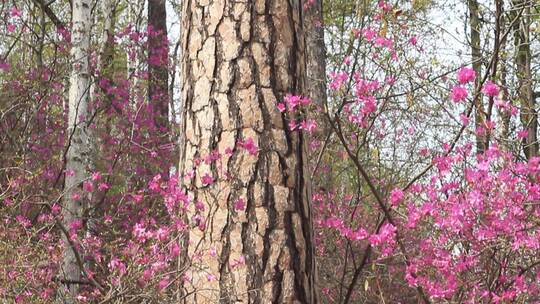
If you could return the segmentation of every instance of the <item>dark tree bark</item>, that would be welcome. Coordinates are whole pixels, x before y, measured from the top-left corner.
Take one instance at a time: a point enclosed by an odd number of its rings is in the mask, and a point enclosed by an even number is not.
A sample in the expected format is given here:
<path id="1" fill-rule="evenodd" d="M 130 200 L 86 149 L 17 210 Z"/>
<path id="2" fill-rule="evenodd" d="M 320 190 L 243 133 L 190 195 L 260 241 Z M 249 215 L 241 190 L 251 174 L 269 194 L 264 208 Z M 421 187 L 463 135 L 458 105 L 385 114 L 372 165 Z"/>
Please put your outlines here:
<path id="1" fill-rule="evenodd" d="M 169 105 L 168 62 L 168 46 L 166 16 L 166 0 L 148 0 L 148 26 L 151 33 L 148 43 L 148 69 L 149 75 L 148 94 L 150 101 L 154 106 L 154 121 L 155 125 L 163 135 L 159 138 L 158 145 L 158 149 L 166 149 L 164 145 L 170 142 L 169 137 L 170 130 L 169 119 Z M 164 177 L 168 176 L 168 168 L 162 168 Z"/>

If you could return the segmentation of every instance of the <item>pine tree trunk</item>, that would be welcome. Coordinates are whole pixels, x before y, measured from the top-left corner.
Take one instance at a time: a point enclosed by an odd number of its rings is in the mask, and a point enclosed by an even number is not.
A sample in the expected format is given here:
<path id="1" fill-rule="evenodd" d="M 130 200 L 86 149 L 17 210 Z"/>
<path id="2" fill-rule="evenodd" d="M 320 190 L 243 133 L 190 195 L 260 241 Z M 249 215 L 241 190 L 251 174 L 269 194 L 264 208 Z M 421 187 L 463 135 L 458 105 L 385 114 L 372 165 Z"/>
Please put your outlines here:
<path id="1" fill-rule="evenodd" d="M 72 73 L 70 77 L 68 127 L 66 134 L 69 146 L 67 151 L 65 180 L 63 201 L 62 222 L 64 232 L 69 232 L 74 221 L 81 220 L 89 199 L 89 194 L 84 192 L 82 188 L 82 183 L 89 175 L 91 147 L 88 124 L 88 106 L 90 86 L 88 55 L 91 17 L 90 13 L 91 1 L 87 0 L 74 0 L 73 5 L 72 50 L 71 48 Z M 60 282 L 63 282 L 58 291 L 58 302 L 63 303 L 76 303 L 75 299 L 81 279 L 81 264 L 76 250 L 63 233 L 64 252 L 59 275 Z"/>
<path id="2" fill-rule="evenodd" d="M 301 2 L 278 0 L 237 2 L 225 0 L 191 0 L 184 3 L 183 26 L 183 79 L 182 98 L 185 103 L 182 123 L 185 137 L 180 146 L 181 153 L 180 166 L 186 173 L 196 166 L 195 177 L 188 187 L 197 200 L 205 206 L 199 228 L 191 229 L 189 254 L 192 259 L 191 282 L 186 283 L 187 292 L 195 291 L 186 302 L 196 303 L 317 303 L 310 203 L 310 193 L 306 162 L 305 140 L 301 134 L 288 128 L 288 118 L 277 110 L 277 105 L 287 93 L 298 94 L 304 93 L 303 79 L 305 71 L 304 47 Z M 222 153 L 222 161 L 195 166 L 196 158 L 208 156 L 214 149 Z M 235 142 L 252 139 L 259 149 L 256 155 L 238 147 Z M 217 181 L 210 185 L 203 185 L 201 179 L 207 173 Z M 235 204 L 240 200 L 245 201 L 245 209 Z M 232 154 L 225 153 L 227 148 L 232 148 Z M 246 265 L 241 265 L 242 256 Z"/>

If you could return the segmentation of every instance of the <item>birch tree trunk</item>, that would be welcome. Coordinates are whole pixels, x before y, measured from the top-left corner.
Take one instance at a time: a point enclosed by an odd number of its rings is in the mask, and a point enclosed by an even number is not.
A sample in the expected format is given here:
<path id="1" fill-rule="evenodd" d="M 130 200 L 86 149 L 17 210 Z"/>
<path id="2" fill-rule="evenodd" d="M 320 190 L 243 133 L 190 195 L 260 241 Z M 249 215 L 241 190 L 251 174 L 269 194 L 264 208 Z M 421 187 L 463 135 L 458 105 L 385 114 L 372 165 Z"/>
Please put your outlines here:
<path id="1" fill-rule="evenodd" d="M 182 123 L 184 138 L 181 144 L 180 168 L 187 172 L 195 167 L 195 177 L 187 187 L 204 207 L 199 220 L 199 229 L 191 229 L 188 252 L 193 262 L 186 287 L 191 294 L 187 303 L 317 303 L 315 288 L 315 272 L 310 203 L 310 189 L 306 160 L 305 140 L 301 134 L 288 128 L 288 121 L 292 118 L 281 114 L 276 107 L 287 93 L 304 94 L 305 51 L 300 2 L 292 0 L 264 0 L 239 2 L 224 0 L 192 0 L 184 2 L 183 27 L 183 79 L 182 98 L 185 104 Z M 222 153 L 221 161 L 195 166 L 196 158 L 208 156 L 215 149 Z M 257 153 L 251 153 L 237 146 L 236 142 L 253 140 L 258 149 Z M 201 178 L 207 174 L 217 182 L 207 185 L 202 183 Z M 223 152 L 232 147 L 231 153 Z"/>
<path id="2" fill-rule="evenodd" d="M 91 148 L 88 124 L 88 107 L 90 84 L 88 48 L 90 40 L 89 35 L 91 19 L 90 10 L 91 0 L 74 0 L 72 16 L 72 47 L 71 51 L 72 71 L 70 79 L 69 96 L 69 106 L 67 137 L 68 144 L 63 202 L 62 221 L 63 231 L 75 237 L 77 232 L 69 232 L 76 221 L 81 221 L 87 204 L 90 199 L 89 194 L 84 192 L 82 188 L 82 182 L 88 177 L 89 173 Z M 64 251 L 59 276 L 62 284 L 59 289 L 57 298 L 59 303 L 76 303 L 75 297 L 78 291 L 81 280 L 82 266 L 79 254 L 64 232 L 63 237 Z"/>

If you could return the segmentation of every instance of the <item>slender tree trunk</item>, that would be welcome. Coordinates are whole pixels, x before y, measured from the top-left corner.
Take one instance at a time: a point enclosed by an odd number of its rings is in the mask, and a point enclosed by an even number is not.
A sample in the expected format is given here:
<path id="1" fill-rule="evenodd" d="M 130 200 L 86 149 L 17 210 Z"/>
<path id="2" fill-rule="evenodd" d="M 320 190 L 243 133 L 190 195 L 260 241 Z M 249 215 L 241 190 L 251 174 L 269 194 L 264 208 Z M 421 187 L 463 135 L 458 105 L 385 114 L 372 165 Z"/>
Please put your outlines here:
<path id="1" fill-rule="evenodd" d="M 535 105 L 535 100 L 532 87 L 531 60 L 530 37 L 530 7 L 527 1 L 514 1 L 514 6 L 519 7 L 526 6 L 520 19 L 516 24 L 514 33 L 516 54 L 516 68 L 518 83 L 518 97 L 521 107 L 521 113 L 520 117 L 523 128 L 528 131 L 528 136 L 523 141 L 524 152 L 527 159 L 538 155 L 539 147 L 537 135 L 538 121 Z"/>
<path id="2" fill-rule="evenodd" d="M 501 145 L 505 151 L 509 151 L 511 147 L 510 142 L 510 130 L 511 114 L 508 109 L 501 108 L 498 111 L 501 123 L 500 124 L 500 141 Z M 508 71 L 506 61 L 507 57 L 506 52 L 506 48 L 507 42 L 505 38 L 501 42 L 501 50 L 502 58 L 500 66 L 500 74 L 502 93 L 502 100 L 511 104 L 513 104 L 509 97 L 508 84 L 507 86 Z"/>
<path id="3" fill-rule="evenodd" d="M 471 46 L 471 55 L 473 63 L 473 69 L 477 75 L 475 83 L 475 92 L 479 91 L 481 87 L 482 76 L 481 78 L 482 66 L 481 39 L 480 35 L 481 25 L 479 15 L 479 6 L 477 0 L 467 0 L 469 14 L 470 40 Z M 475 124 L 477 128 L 484 126 L 484 104 L 481 95 L 478 95 L 473 102 L 475 106 Z M 476 139 L 477 153 L 483 153 L 486 149 L 485 145 L 486 141 L 485 136 L 479 135 L 477 133 Z"/>
<path id="4" fill-rule="evenodd" d="M 141 59 L 140 51 L 138 47 L 133 50 L 134 54 L 130 54 L 130 52 L 126 52 L 127 76 L 130 82 L 130 98 L 131 104 L 134 108 L 138 99 L 138 92 L 140 92 L 139 87 L 141 74 L 140 57 Z M 131 27 L 132 31 L 140 32 L 141 28 L 141 14 L 144 13 L 144 9 L 141 8 L 144 7 L 144 0 L 134 0 L 128 1 L 127 8 L 127 15 L 128 22 Z"/>
<path id="5" fill-rule="evenodd" d="M 169 124 L 168 69 L 168 46 L 166 16 L 166 0 L 148 0 L 148 25 L 150 36 L 148 46 L 148 55 L 149 59 L 148 64 L 149 78 L 148 95 L 154 109 L 154 121 L 156 126 L 163 135 L 159 139 L 159 144 L 163 145 L 169 142 Z M 168 168 L 163 168 L 164 176 L 168 176 Z"/>
<path id="6" fill-rule="evenodd" d="M 326 68 L 326 52 L 324 40 L 324 29 L 322 25 L 323 19 L 323 13 L 322 0 L 315 0 L 305 11 L 303 15 L 304 19 L 303 23 L 304 27 L 306 51 L 306 81 L 305 85 L 307 94 L 319 105 L 324 105 L 327 97 Z"/>
<path id="7" fill-rule="evenodd" d="M 67 137 L 68 143 L 64 192 L 63 200 L 62 225 L 69 233 L 71 238 L 76 236 L 76 232 L 72 231 L 74 221 L 83 221 L 82 216 L 90 198 L 89 193 L 85 193 L 82 188 L 82 182 L 89 176 L 91 149 L 88 122 L 88 107 L 90 84 L 90 79 L 88 63 L 89 35 L 91 19 L 90 11 L 91 0 L 73 0 L 72 41 L 71 58 L 73 67 L 70 79 L 69 96 L 69 106 Z M 58 289 L 58 299 L 60 303 L 76 303 L 75 299 L 81 279 L 81 266 L 78 253 L 64 233 L 63 237 L 64 249 L 63 257 L 59 275 L 60 281 L 65 283 Z"/>
<path id="8" fill-rule="evenodd" d="M 110 80 L 112 73 L 112 67 L 114 52 L 114 43 L 115 13 L 116 15 L 114 1 L 112 0 L 100 0 L 100 8 L 102 17 L 103 27 L 102 35 L 100 41 L 100 50 L 98 58 L 98 62 L 97 66 L 101 77 L 105 77 Z"/>
<path id="9" fill-rule="evenodd" d="M 200 211 L 199 229 L 191 229 L 189 254 L 192 259 L 191 281 L 185 285 L 194 290 L 188 303 L 317 303 L 314 280 L 315 272 L 310 204 L 310 193 L 306 162 L 305 141 L 303 135 L 288 128 L 288 118 L 277 110 L 277 105 L 287 93 L 303 94 L 303 79 L 305 71 L 304 46 L 301 2 L 289 0 L 248 1 L 242 2 L 223 0 L 206 1 L 192 0 L 184 3 L 183 26 L 183 81 L 182 98 L 185 102 L 183 128 L 185 135 L 180 147 L 181 152 L 180 167 L 188 172 L 195 167 L 195 178 L 188 186 L 196 200 L 204 204 L 204 211 Z M 215 148 L 222 153 L 221 161 L 195 166 L 195 158 L 208 156 Z M 253 139 L 258 150 L 249 152 L 234 143 Z M 207 174 L 217 181 L 205 186 L 200 179 Z M 231 153 L 224 153 L 228 147 L 233 149 Z"/>

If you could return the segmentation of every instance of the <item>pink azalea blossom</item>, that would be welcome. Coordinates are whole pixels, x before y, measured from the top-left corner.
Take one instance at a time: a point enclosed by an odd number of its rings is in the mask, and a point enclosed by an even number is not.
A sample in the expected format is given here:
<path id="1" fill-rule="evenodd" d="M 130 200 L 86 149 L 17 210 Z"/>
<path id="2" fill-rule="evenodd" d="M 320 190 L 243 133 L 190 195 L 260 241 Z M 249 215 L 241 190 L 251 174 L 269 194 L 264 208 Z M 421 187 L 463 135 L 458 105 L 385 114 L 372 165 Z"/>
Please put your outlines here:
<path id="1" fill-rule="evenodd" d="M 522 139 L 527 138 L 529 133 L 527 129 L 524 129 L 517 132 L 517 134 L 518 138 Z"/>
<path id="2" fill-rule="evenodd" d="M 451 97 L 451 99 L 455 102 L 460 102 L 465 100 L 468 95 L 468 93 L 466 89 L 460 86 L 454 86 L 452 90 Z"/>
<path id="3" fill-rule="evenodd" d="M 13 17 L 21 17 L 22 15 L 22 11 L 17 8 L 18 7 L 12 6 L 14 7 L 11 7 L 10 11 L 10 15 Z"/>
<path id="4" fill-rule="evenodd" d="M 210 185 L 214 183 L 214 178 L 210 175 L 207 173 L 201 178 L 201 180 L 204 186 L 205 185 Z"/>
<path id="5" fill-rule="evenodd" d="M 392 190 L 390 197 L 390 202 L 393 207 L 397 206 L 398 204 L 402 202 L 405 196 L 405 195 L 401 189 L 397 188 L 396 188 Z"/>
<path id="6" fill-rule="evenodd" d="M 499 93 L 499 86 L 494 83 L 490 81 L 486 81 L 482 89 L 482 93 L 490 97 L 494 97 L 498 95 Z"/>
<path id="7" fill-rule="evenodd" d="M 281 113 L 285 112 L 286 108 L 285 104 L 283 103 L 278 103 L 278 106 L 277 104 L 278 109 Z"/>
<path id="8" fill-rule="evenodd" d="M 247 138 L 246 140 L 242 141 L 241 140 L 238 144 L 239 147 L 244 149 L 248 151 L 250 155 L 257 155 L 259 150 L 254 141 L 252 138 Z"/>
<path id="9" fill-rule="evenodd" d="M 470 68 L 463 67 L 458 71 L 457 76 L 458 82 L 461 84 L 465 84 L 474 81 L 476 77 L 476 74 L 474 70 Z"/>
<path id="10" fill-rule="evenodd" d="M 244 211 L 246 207 L 246 205 L 245 201 L 241 198 L 237 200 L 236 200 L 234 204 L 234 206 L 235 210 L 240 211 Z"/>

